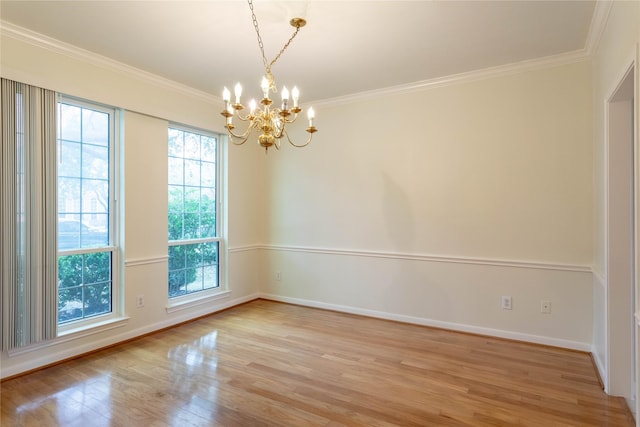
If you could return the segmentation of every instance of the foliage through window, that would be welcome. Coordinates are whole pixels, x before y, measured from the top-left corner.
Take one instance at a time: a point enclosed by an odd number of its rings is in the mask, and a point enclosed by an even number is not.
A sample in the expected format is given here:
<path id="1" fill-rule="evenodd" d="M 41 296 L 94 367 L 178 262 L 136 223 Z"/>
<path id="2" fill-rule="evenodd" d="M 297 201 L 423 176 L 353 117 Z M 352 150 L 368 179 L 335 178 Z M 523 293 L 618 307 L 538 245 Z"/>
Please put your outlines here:
<path id="1" fill-rule="evenodd" d="M 168 135 L 168 246 L 169 264 L 168 293 L 171 298 L 219 287 L 219 239 L 217 229 L 217 191 L 218 161 L 217 138 L 213 135 L 209 135 L 185 129 L 169 128 Z"/>
<path id="2" fill-rule="evenodd" d="M 113 218 L 114 194 L 113 182 L 114 110 L 71 100 L 64 99 L 58 102 L 58 140 L 57 147 L 58 169 L 58 320 L 59 324 L 83 319 L 112 312 L 113 300 L 113 267 L 114 249 L 111 242 Z"/>

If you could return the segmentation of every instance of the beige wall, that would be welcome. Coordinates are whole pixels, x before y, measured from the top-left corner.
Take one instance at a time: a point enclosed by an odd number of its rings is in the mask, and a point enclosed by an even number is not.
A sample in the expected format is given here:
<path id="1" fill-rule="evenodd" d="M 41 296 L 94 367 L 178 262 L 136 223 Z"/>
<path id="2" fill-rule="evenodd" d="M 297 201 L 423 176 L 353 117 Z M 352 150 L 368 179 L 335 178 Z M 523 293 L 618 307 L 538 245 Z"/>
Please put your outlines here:
<path id="1" fill-rule="evenodd" d="M 269 243 L 333 248 L 386 251 L 589 265 L 592 257 L 591 219 L 591 104 L 589 63 L 582 63 L 446 87 L 319 110 L 317 140 L 304 150 L 285 149 L 268 159 L 271 211 Z"/>
<path id="2" fill-rule="evenodd" d="M 592 292 L 590 266 L 592 258 L 592 176 L 591 77 L 589 61 L 549 68 L 320 109 L 317 114 L 318 138 L 302 152 L 288 147 L 268 159 L 269 204 L 267 293 L 284 300 L 310 302 L 424 323 L 588 349 L 592 338 Z M 513 311 L 500 310 L 500 295 L 513 296 Z M 552 300 L 552 314 L 540 314 L 540 300 Z M 276 270 L 281 272 L 281 281 L 274 280 Z"/>
<path id="3" fill-rule="evenodd" d="M 264 239 L 264 224 L 262 220 L 264 156 L 249 147 L 234 147 L 233 151 L 224 150 L 227 157 L 227 173 L 223 184 L 227 187 L 229 196 L 222 207 L 228 212 L 226 224 L 228 269 L 224 281 L 232 292 L 225 297 L 205 305 L 171 313 L 167 312 L 167 173 L 167 124 L 173 122 L 213 131 L 220 131 L 219 106 L 202 94 L 154 79 L 144 79 L 113 67 L 43 48 L 8 37 L 2 37 L 1 64 L 2 77 L 56 90 L 65 94 L 103 103 L 124 109 L 123 118 L 122 160 L 123 250 L 120 257 L 123 267 L 124 313 L 128 320 L 116 328 L 96 332 L 87 336 L 55 340 L 44 348 L 38 348 L 10 357 L 4 352 L 1 356 L 1 377 L 7 376 L 161 328 L 254 298 L 259 290 L 262 256 L 255 246 Z M 145 308 L 135 308 L 136 295 L 145 295 Z"/>

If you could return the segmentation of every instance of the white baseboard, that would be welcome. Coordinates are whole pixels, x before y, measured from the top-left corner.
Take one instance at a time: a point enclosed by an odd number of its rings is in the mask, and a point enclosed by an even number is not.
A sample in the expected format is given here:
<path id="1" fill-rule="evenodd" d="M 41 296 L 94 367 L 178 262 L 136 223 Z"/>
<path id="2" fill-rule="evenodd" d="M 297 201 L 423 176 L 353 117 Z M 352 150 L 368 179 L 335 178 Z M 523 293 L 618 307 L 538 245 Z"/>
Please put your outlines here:
<path id="1" fill-rule="evenodd" d="M 180 316 L 171 317 L 171 319 L 149 325 L 127 332 L 125 340 L 133 338 L 182 323 L 186 321 L 218 312 L 256 299 L 260 298 L 259 294 L 255 293 L 246 296 L 224 301 L 220 300 L 219 303 L 208 305 L 203 307 L 199 307 L 199 310 L 190 310 L 186 313 Z"/>
<path id="2" fill-rule="evenodd" d="M 489 336 L 539 344 L 570 349 L 587 352 L 591 352 L 592 348 L 590 343 L 586 343 L 556 338 L 522 333 L 497 329 L 468 325 L 458 323 L 441 321 L 425 318 L 404 315 L 360 308 L 342 305 L 333 304 L 304 299 L 287 297 L 271 294 L 261 293 L 259 297 L 264 299 L 306 306 L 371 317 L 450 330 Z"/>
<path id="3" fill-rule="evenodd" d="M 596 348 L 592 346 L 590 351 L 592 355 L 594 361 L 599 375 L 604 387 L 604 391 L 608 394 L 607 385 L 608 383 L 607 372 L 605 368 L 605 364 L 603 360 L 601 360 Z"/>
<path id="4" fill-rule="evenodd" d="M 627 403 L 632 414 L 636 420 L 638 420 L 637 415 L 638 415 L 636 410 L 637 406 L 636 400 L 632 399 L 625 399 Z"/>
<path id="5" fill-rule="evenodd" d="M 178 324 L 193 318 L 207 315 L 260 298 L 275 301 L 371 317 L 476 334 L 565 348 L 582 351 L 591 352 L 591 344 L 542 336 L 442 321 L 341 305 L 263 293 L 255 293 L 243 297 L 222 301 L 218 304 L 207 306 L 196 312 L 191 311 L 183 316 L 175 316 L 163 321 L 100 339 L 93 340 L 89 343 L 76 346 L 67 346 L 56 351 L 55 345 L 48 348 L 46 353 L 40 356 L 34 355 L 23 362 L 7 367 L 0 368 L 0 379 L 12 376 L 84 354 Z M 603 375 L 604 371 L 602 362 L 598 359 L 597 353 L 593 352 L 599 372 Z M 36 349 L 33 353 L 39 353 Z"/>
<path id="6" fill-rule="evenodd" d="M 34 349 L 29 355 L 24 362 L 17 363 L 8 367 L 2 366 L 0 370 L 0 379 L 6 378 L 36 369 L 91 352 L 150 333 L 185 322 L 192 319 L 210 314 L 260 298 L 260 294 L 251 294 L 246 296 L 220 302 L 202 307 L 198 310 L 192 310 L 181 316 L 177 316 L 139 328 L 101 338 L 96 337 L 87 343 L 74 346 L 71 341 L 64 341 L 64 348 L 57 349 L 58 345 L 50 343 L 46 343 L 46 348 Z"/>

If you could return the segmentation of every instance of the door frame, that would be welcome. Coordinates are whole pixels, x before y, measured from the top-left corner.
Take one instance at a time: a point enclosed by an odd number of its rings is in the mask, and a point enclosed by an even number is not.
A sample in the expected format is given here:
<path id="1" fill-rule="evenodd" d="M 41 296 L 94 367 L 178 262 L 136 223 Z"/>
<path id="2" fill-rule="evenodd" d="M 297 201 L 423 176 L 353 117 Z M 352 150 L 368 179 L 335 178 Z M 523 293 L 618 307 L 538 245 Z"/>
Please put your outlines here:
<path id="1" fill-rule="evenodd" d="M 638 348 L 639 342 L 638 327 L 640 323 L 638 279 L 640 275 L 638 223 L 640 225 L 640 215 L 638 211 L 640 196 L 640 160 L 638 142 L 638 46 L 635 50 L 612 90 L 608 92 L 608 96 L 605 102 L 605 179 L 604 187 L 605 203 L 605 245 L 604 249 L 605 261 L 605 282 L 606 286 L 605 299 L 605 339 L 606 345 L 604 385 L 606 393 L 624 396 L 630 408 L 637 416 L 639 403 L 636 396 L 640 395 L 638 380 L 639 365 Z M 631 237 L 630 241 L 629 274 L 628 282 L 620 283 L 614 279 L 612 268 L 613 261 L 610 252 L 611 245 L 615 238 L 611 236 L 614 225 L 612 212 L 617 208 L 612 206 L 611 187 L 621 182 L 612 182 L 612 172 L 617 167 L 612 160 L 615 155 L 612 150 L 631 150 L 632 157 L 630 174 L 624 176 L 622 184 L 630 184 L 629 199 L 625 201 L 631 210 L 629 213 Z M 630 114 L 629 120 L 631 125 L 631 145 L 621 146 L 612 124 L 612 120 L 624 118 L 624 114 Z M 620 373 L 621 366 L 625 366 L 632 372 L 631 376 Z M 626 294 L 630 296 L 627 306 L 623 302 Z M 632 342 L 624 342 L 630 338 Z"/>

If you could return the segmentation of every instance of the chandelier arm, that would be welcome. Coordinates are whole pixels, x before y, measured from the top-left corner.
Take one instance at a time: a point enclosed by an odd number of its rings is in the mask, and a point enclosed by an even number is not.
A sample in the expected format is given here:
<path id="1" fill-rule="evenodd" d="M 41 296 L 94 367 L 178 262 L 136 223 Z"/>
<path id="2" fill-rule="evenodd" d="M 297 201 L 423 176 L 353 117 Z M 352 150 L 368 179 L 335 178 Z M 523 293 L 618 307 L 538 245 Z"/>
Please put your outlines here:
<path id="1" fill-rule="evenodd" d="M 232 131 L 232 129 L 227 128 L 227 132 L 230 138 L 231 142 L 235 145 L 241 145 L 245 143 L 248 139 L 252 132 L 255 127 L 256 123 L 252 122 L 245 131 L 245 132 L 241 134 L 237 134 Z M 236 140 L 240 140 L 237 143 Z"/>
<path id="2" fill-rule="evenodd" d="M 240 114 L 236 109 L 235 115 L 239 120 L 244 121 L 251 121 L 256 117 L 252 117 L 252 115 L 250 114 L 244 117 L 240 115 Z"/>
<path id="3" fill-rule="evenodd" d="M 293 116 L 294 117 L 290 119 L 284 118 L 284 122 L 287 124 L 290 124 L 295 122 L 298 116 L 298 114 L 294 114 Z"/>
<path id="4" fill-rule="evenodd" d="M 250 128 L 249 128 L 243 133 L 242 134 L 238 134 L 234 133 L 231 129 L 227 128 L 227 133 L 232 137 L 239 139 L 244 139 L 248 137 L 250 133 Z"/>
<path id="5" fill-rule="evenodd" d="M 300 148 L 307 147 L 305 146 L 309 145 L 312 139 L 313 135 L 313 133 L 310 133 L 308 140 L 304 143 L 300 145 L 294 143 L 290 138 L 287 131 L 285 130 L 283 130 L 283 132 L 287 139 L 290 144 L 295 147 Z"/>
<path id="6" fill-rule="evenodd" d="M 237 142 L 235 138 L 239 138 L 232 134 L 233 133 L 228 132 L 229 138 L 230 141 L 235 145 L 242 145 L 248 140 L 249 136 L 250 135 L 246 135 L 246 137 L 242 138 L 238 141 Z"/>

